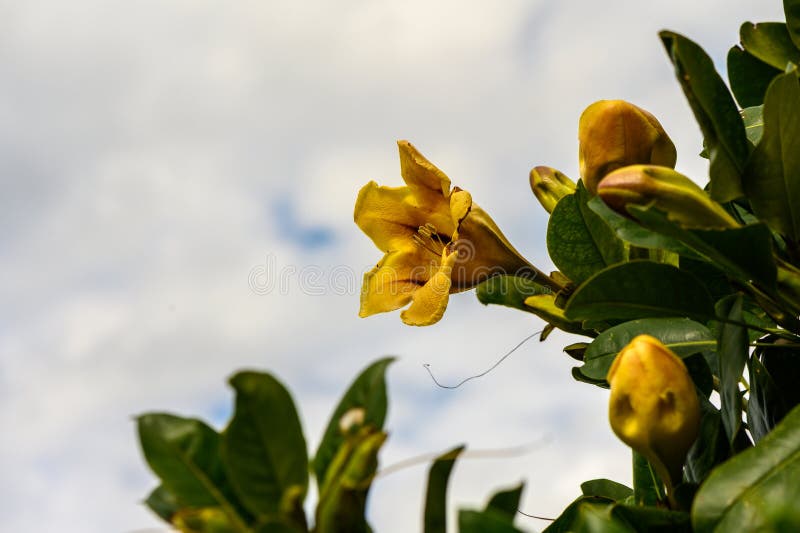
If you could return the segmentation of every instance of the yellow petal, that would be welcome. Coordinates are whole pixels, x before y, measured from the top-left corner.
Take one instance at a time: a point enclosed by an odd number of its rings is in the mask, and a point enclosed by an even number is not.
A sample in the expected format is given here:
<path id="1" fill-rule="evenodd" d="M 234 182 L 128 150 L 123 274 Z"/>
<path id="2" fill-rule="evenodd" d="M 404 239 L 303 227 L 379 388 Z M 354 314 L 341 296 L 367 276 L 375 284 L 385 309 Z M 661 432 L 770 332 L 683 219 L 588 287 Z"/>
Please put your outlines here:
<path id="1" fill-rule="evenodd" d="M 408 325 L 419 326 L 431 325 L 439 321 L 443 315 L 448 303 L 451 285 L 451 272 L 458 254 L 452 253 L 443 256 L 441 267 L 424 285 L 413 292 L 411 306 L 400 314 L 402 321 Z"/>
<path id="2" fill-rule="evenodd" d="M 438 259 L 430 253 L 416 246 L 405 250 L 400 250 L 387 253 L 381 260 L 376 267 L 364 275 L 362 287 L 359 316 L 363 318 L 378 313 L 393 311 L 405 306 L 411 301 L 412 293 L 420 288 L 438 271 L 439 265 Z"/>
<path id="3" fill-rule="evenodd" d="M 450 193 L 450 180 L 445 174 L 429 161 L 412 145 L 408 141 L 402 140 L 398 142 L 400 156 L 401 170 L 401 175 L 408 186 L 423 193 L 429 191 L 439 195 L 443 199 Z"/>
<path id="4" fill-rule="evenodd" d="M 470 193 L 464 190 L 457 188 L 455 188 L 450 197 L 450 209 L 452 221 L 456 228 L 456 232 L 461 223 L 469 213 L 472 207 L 472 198 Z"/>

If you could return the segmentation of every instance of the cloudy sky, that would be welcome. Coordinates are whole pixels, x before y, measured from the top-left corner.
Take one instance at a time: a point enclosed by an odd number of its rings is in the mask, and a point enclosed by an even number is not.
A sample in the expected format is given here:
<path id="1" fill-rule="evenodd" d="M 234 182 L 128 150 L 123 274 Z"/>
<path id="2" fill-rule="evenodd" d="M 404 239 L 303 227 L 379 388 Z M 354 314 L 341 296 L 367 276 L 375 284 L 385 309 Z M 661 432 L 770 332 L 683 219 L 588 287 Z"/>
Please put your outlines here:
<path id="1" fill-rule="evenodd" d="M 475 451 L 531 444 L 525 454 L 501 458 L 465 458 L 454 471 L 449 500 L 453 508 L 482 505 L 491 490 L 526 480 L 522 511 L 553 517 L 577 495 L 582 480 L 603 476 L 629 483 L 629 452 L 606 427 L 606 392 L 571 380 L 571 360 L 559 350 L 574 339 L 554 334 L 546 343 L 529 342 L 492 373 L 453 392 L 436 388 L 421 365 L 429 362 L 440 381 L 451 383 L 483 370 L 543 323 L 522 313 L 481 306 L 470 292 L 453 297 L 443 321 L 430 328 L 403 327 L 397 313 L 357 319 L 359 278 L 381 255 L 351 221 L 357 189 L 369 180 L 400 185 L 396 139 L 409 139 L 492 215 L 518 249 L 544 270 L 551 269 L 544 243 L 546 217 L 527 188 L 529 168 L 545 163 L 577 176 L 577 119 L 583 108 L 596 99 L 623 98 L 650 110 L 660 119 L 678 147 L 678 169 L 702 181 L 707 164 L 697 156 L 701 139 L 655 32 L 673 28 L 701 42 L 721 68 L 743 20 L 782 20 L 779 0 L 579 1 L 288 1 L 72 0 L 68 2 L 0 0 L 0 457 L 0 508 L 4 530 L 97 533 L 166 530 L 139 502 L 156 483 L 140 457 L 131 416 L 153 409 L 200 416 L 220 427 L 230 414 L 231 397 L 225 378 L 242 366 L 270 370 L 292 389 L 313 450 L 337 398 L 361 367 L 385 353 L 401 357 L 390 371 L 390 439 L 381 456 L 383 465 L 465 443 Z M 370 519 L 378 532 L 413 531 L 419 528 L 426 465 L 379 477 L 370 498 Z M 517 522 L 534 531 L 544 523 L 521 517 Z"/>

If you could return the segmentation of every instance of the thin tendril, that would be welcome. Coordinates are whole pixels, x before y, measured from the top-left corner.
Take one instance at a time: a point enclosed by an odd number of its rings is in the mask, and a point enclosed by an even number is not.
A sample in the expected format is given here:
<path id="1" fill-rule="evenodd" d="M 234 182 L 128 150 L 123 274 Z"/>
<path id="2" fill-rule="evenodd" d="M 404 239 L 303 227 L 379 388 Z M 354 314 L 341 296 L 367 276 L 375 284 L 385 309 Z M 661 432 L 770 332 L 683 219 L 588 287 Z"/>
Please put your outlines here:
<path id="1" fill-rule="evenodd" d="M 541 520 L 551 521 L 555 521 L 555 519 L 553 518 L 544 517 L 530 514 L 524 512 L 518 509 L 517 508 L 517 513 L 527 517 L 536 519 Z"/>
<path id="2" fill-rule="evenodd" d="M 467 382 L 484 376 L 491 372 L 503 362 L 507 358 L 529 340 L 542 332 L 541 330 L 529 335 L 503 356 L 489 368 L 483 372 L 475 375 L 470 376 L 464 379 L 456 385 L 444 385 L 439 382 L 431 371 L 430 364 L 424 362 L 423 367 L 426 369 L 434 383 L 441 388 L 448 389 L 454 389 L 458 388 Z"/>

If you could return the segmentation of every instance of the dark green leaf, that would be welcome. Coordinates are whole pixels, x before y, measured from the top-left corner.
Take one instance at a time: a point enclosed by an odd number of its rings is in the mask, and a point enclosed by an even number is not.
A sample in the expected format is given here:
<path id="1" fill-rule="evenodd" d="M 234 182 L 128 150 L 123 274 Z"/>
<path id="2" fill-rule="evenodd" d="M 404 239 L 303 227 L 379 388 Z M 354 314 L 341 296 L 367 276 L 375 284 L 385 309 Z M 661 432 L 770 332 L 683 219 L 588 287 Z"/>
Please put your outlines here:
<path id="1" fill-rule="evenodd" d="M 282 384 L 269 374 L 250 371 L 236 373 L 229 381 L 236 392 L 236 408 L 232 419 L 222 437 L 221 455 L 229 478 L 239 498 L 255 516 L 262 517 L 289 511 L 281 508 L 281 504 L 290 498 L 301 507 L 308 484 L 308 459 L 305 441 L 297 412 L 290 394 Z M 300 512 L 298 518 L 305 525 L 305 518 Z"/>
<path id="2" fill-rule="evenodd" d="M 436 458 L 429 471 L 424 516 L 424 533 L 446 533 L 447 510 L 446 501 L 447 490 L 450 474 L 457 458 L 464 449 L 463 445 L 455 448 Z"/>
<path id="3" fill-rule="evenodd" d="M 749 142 L 754 146 L 758 144 L 763 134 L 764 121 L 763 120 L 763 105 L 756 106 L 742 109 L 741 113 L 745 126 L 746 134 Z"/>
<path id="4" fill-rule="evenodd" d="M 759 340 L 763 345 L 758 347 L 749 361 L 750 393 L 747 408 L 748 422 L 753 439 L 757 442 L 773 428 L 791 409 L 800 404 L 800 351 L 787 341 L 771 336 Z"/>
<path id="5" fill-rule="evenodd" d="M 740 37 L 743 47 L 753 56 L 779 70 L 784 71 L 789 63 L 800 64 L 800 50 L 795 46 L 790 37 L 786 24 L 775 22 L 767 22 L 755 24 L 746 21 L 740 28 Z"/>
<path id="6" fill-rule="evenodd" d="M 511 489 L 497 492 L 491 497 L 486 507 L 486 511 L 492 510 L 505 515 L 509 522 L 513 523 L 518 511 L 522 492 L 525 484 L 521 484 Z"/>
<path id="7" fill-rule="evenodd" d="M 800 48 L 800 0 L 784 0 L 783 3 L 786 21 L 789 34 L 795 46 Z"/>
<path id="8" fill-rule="evenodd" d="M 388 405 L 386 393 L 385 374 L 387 367 L 395 358 L 389 357 L 378 360 L 362 371 L 349 388 L 340 401 L 329 422 L 313 461 L 313 466 L 319 488 L 324 484 L 327 469 L 338 449 L 344 441 L 344 437 L 339 427 L 339 422 L 342 416 L 348 411 L 355 408 L 365 409 L 364 424 L 372 426 L 377 429 L 382 429 L 385 419 Z"/>
<path id="9" fill-rule="evenodd" d="M 632 449 L 632 466 L 633 482 L 634 502 L 638 505 L 655 505 L 662 498 L 661 489 L 663 484 L 653 468 L 644 456 Z"/>
<path id="10" fill-rule="evenodd" d="M 610 265 L 621 262 L 624 258 L 624 246 L 611 229 L 587 205 L 590 197 L 580 181 L 576 192 L 561 199 L 552 213 L 549 222 L 547 232 L 547 245 L 550 256 L 559 270 L 575 283 L 579 284 L 598 271 Z"/>
<path id="11" fill-rule="evenodd" d="M 773 78 L 783 72 L 758 59 L 738 46 L 734 46 L 730 50 L 727 57 L 727 65 L 728 75 L 732 90 L 740 106 L 744 108 L 762 105 L 768 85 Z"/>
<path id="12" fill-rule="evenodd" d="M 685 472 L 687 481 L 694 483 L 701 483 L 715 467 L 730 456 L 731 449 L 722 426 L 721 415 L 718 409 L 703 395 L 698 395 L 701 409 L 701 422 L 699 435 L 688 454 Z"/>
<path id="13" fill-rule="evenodd" d="M 525 305 L 525 299 L 531 296 L 542 294 L 547 294 L 552 292 L 549 288 L 539 284 L 532 280 L 514 276 L 496 276 L 476 286 L 476 296 L 483 305 L 495 304 L 513 308 L 528 312 L 532 312 L 531 308 Z"/>
<path id="14" fill-rule="evenodd" d="M 758 357 L 751 357 L 748 362 L 750 390 L 747 408 L 747 419 L 750 432 L 756 444 L 771 431 L 777 422 L 776 416 L 785 415 L 784 406 L 781 400 L 780 392 L 771 376 Z"/>
<path id="15" fill-rule="evenodd" d="M 732 444 L 741 426 L 742 410 L 742 401 L 739 386 L 748 356 L 749 341 L 746 327 L 737 324 L 743 323 L 743 299 L 741 295 L 732 295 L 717 303 L 717 312 L 720 317 L 724 317 L 735 323 L 723 323 L 720 330 L 719 347 L 717 351 L 719 363 L 720 390 L 722 421 L 730 443 Z"/>
<path id="16" fill-rule="evenodd" d="M 796 243 L 800 240 L 800 85 L 795 71 L 777 77 L 770 86 L 767 92 L 764 107 L 764 131 L 762 139 L 751 156 L 744 184 L 745 190 L 756 215 L 764 221 L 774 230 Z"/>
<path id="17" fill-rule="evenodd" d="M 660 37 L 675 68 L 677 78 L 701 128 L 710 159 L 711 194 L 714 199 L 724 203 L 742 196 L 741 176 L 749 151 L 743 123 L 735 103 L 725 84 L 715 70 L 713 63 L 706 53 L 697 44 L 678 34 L 662 30 Z"/>
<path id="18" fill-rule="evenodd" d="M 711 368 L 708 362 L 707 354 L 697 353 L 696 354 L 686 357 L 683 360 L 689 374 L 698 390 L 707 397 L 713 392 L 713 376 Z"/>
<path id="19" fill-rule="evenodd" d="M 176 497 L 161 485 L 152 491 L 144 503 L 157 515 L 166 522 L 170 523 L 173 516 L 181 507 Z"/>
<path id="20" fill-rule="evenodd" d="M 574 532 L 589 533 L 628 533 L 636 530 L 631 528 L 623 521 L 612 516 L 611 511 L 614 503 L 607 499 L 588 496 L 583 496 L 571 503 L 565 510 L 543 533 L 570 533 Z"/>
<path id="21" fill-rule="evenodd" d="M 611 513 L 613 517 L 620 519 L 636 531 L 640 533 L 690 533 L 691 529 L 689 513 L 647 506 L 642 506 L 622 504 L 612 506 Z"/>
<path id="22" fill-rule="evenodd" d="M 652 208 L 635 206 L 628 206 L 629 211 L 644 225 L 656 231 L 680 240 L 696 254 L 724 271 L 727 275 L 744 283 L 755 281 L 766 291 L 775 291 L 777 271 L 772 252 L 772 235 L 768 227 L 763 224 L 752 224 L 744 227 L 718 230 L 683 229 L 668 219 L 664 213 Z"/>
<path id="23" fill-rule="evenodd" d="M 683 316 L 705 320 L 713 316 L 713 303 L 707 290 L 697 278 L 670 265 L 646 261 L 635 261 L 610 267 L 596 274 L 579 287 L 568 301 L 564 311 L 567 318 L 576 320 L 622 318 L 633 319 L 647 317 L 670 317 Z"/>
<path id="24" fill-rule="evenodd" d="M 693 254 L 690 250 L 678 240 L 661 234 L 646 228 L 632 219 L 621 215 L 606 205 L 598 195 L 588 202 L 588 207 L 594 211 L 616 233 L 617 237 L 638 247 L 668 250 L 682 255 Z"/>
<path id="25" fill-rule="evenodd" d="M 626 322 L 603 331 L 590 345 L 584 355 L 584 366 L 580 368 L 583 375 L 596 380 L 604 380 L 612 363 L 618 353 L 635 337 L 641 334 L 647 334 L 657 338 L 678 355 L 684 357 L 703 351 L 716 349 L 716 341 L 711 332 L 704 325 L 686 318 L 647 318 Z"/>
<path id="26" fill-rule="evenodd" d="M 584 496 L 593 496 L 605 498 L 615 501 L 621 501 L 633 495 L 633 490 L 629 487 L 614 481 L 606 479 L 595 479 L 583 482 L 581 485 L 581 491 Z"/>
<path id="27" fill-rule="evenodd" d="M 800 407 L 793 409 L 777 427 L 754 447 L 739 454 L 714 470 L 701 487 L 696 497 L 692 511 L 692 522 L 696 531 L 700 533 L 715 531 L 796 531 L 800 526 L 800 508 L 797 504 L 800 492 Z"/>
<path id="28" fill-rule="evenodd" d="M 150 467 L 161 480 L 163 488 L 173 495 L 182 505 L 196 508 L 221 507 L 232 521 L 244 529 L 244 521 L 237 513 L 229 495 L 230 490 L 219 454 L 220 438 L 218 433 L 200 420 L 185 418 L 163 413 L 150 413 L 138 417 L 138 430 L 143 452 Z"/>
<path id="29" fill-rule="evenodd" d="M 466 510 L 459 510 L 458 517 L 459 533 L 520 533 L 521 531 L 514 526 L 513 523 L 509 523 L 506 517 L 501 513 L 491 510 L 486 511 Z"/>

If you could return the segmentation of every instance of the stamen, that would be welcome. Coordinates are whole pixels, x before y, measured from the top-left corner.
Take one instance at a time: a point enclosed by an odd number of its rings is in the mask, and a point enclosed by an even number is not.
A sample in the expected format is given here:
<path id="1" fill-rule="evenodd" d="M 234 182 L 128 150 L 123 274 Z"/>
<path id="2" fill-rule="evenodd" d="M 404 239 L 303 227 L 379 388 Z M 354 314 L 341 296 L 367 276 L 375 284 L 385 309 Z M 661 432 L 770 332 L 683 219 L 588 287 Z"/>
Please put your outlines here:
<path id="1" fill-rule="evenodd" d="M 415 243 L 438 258 L 441 256 L 443 250 L 446 246 L 434 225 L 430 223 L 425 223 L 427 224 L 418 227 L 418 232 L 411 237 Z"/>

